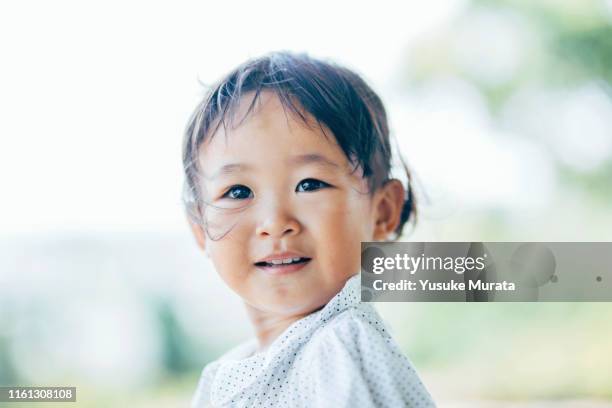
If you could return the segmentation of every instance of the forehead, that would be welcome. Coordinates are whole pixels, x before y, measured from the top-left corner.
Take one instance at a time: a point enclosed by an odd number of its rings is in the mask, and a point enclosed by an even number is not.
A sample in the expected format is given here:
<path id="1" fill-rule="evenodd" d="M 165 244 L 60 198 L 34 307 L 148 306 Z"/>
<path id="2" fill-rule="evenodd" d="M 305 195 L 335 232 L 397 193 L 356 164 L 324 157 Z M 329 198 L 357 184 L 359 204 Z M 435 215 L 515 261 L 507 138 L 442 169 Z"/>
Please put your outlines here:
<path id="1" fill-rule="evenodd" d="M 245 94 L 239 102 L 233 117 L 227 122 L 227 126 L 220 125 L 218 130 L 204 141 L 199 150 L 199 165 L 206 178 L 210 177 L 220 168 L 232 163 L 251 163 L 259 161 L 271 166 L 275 164 L 285 164 L 287 157 L 306 157 L 305 163 L 309 162 L 324 165 L 326 161 L 337 164 L 341 170 L 350 170 L 352 167 L 331 131 L 323 125 L 319 125 L 311 115 L 303 113 L 309 122 L 306 123 L 288 108 L 284 106 L 274 92 L 264 91 L 260 95 L 252 111 L 246 115 L 254 95 L 250 93 Z M 307 160 L 319 155 L 324 160 Z"/>

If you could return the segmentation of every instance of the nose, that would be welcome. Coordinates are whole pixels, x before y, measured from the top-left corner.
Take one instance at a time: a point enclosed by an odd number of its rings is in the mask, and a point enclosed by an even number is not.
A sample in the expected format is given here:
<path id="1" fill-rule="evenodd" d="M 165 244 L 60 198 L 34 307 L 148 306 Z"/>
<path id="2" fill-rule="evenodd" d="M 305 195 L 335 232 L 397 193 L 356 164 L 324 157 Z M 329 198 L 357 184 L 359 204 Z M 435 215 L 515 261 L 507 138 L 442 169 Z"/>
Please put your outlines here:
<path id="1" fill-rule="evenodd" d="M 261 220 L 256 229 L 256 234 L 259 236 L 269 236 L 279 238 L 286 236 L 295 235 L 301 231 L 301 225 L 291 213 L 278 202 L 275 204 L 266 205 L 261 214 L 262 216 Z"/>

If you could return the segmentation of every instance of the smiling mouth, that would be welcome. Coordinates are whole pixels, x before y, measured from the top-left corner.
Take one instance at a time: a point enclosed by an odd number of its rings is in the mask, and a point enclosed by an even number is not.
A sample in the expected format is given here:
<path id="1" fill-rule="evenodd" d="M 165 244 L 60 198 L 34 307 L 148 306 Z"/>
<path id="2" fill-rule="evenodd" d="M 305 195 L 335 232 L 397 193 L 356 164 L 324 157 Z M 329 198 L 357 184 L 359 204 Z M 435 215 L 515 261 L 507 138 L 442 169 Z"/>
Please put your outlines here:
<path id="1" fill-rule="evenodd" d="M 298 258 L 300 259 L 295 260 L 291 260 L 291 262 L 285 263 L 278 263 L 268 262 L 264 261 L 255 263 L 256 266 L 266 268 L 277 268 L 277 269 L 290 267 L 290 266 L 308 263 L 311 259 L 312 258 L 302 257 Z"/>
<path id="2" fill-rule="evenodd" d="M 300 271 L 307 267 L 311 260 L 311 258 L 303 257 L 287 263 L 273 264 L 275 263 L 262 261 L 263 262 L 257 262 L 255 265 L 258 269 L 264 273 L 269 276 L 281 277 L 291 275 Z"/>

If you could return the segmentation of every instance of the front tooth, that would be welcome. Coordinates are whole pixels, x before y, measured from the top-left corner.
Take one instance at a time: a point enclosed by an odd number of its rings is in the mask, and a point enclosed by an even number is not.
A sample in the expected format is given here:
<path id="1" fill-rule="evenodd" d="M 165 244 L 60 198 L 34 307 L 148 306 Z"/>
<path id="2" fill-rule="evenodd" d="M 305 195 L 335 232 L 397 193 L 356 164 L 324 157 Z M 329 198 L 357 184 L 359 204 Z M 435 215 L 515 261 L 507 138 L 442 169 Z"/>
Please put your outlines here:
<path id="1" fill-rule="evenodd" d="M 270 263 L 277 265 L 281 264 L 284 262 L 281 260 L 271 260 Z"/>
<path id="2" fill-rule="evenodd" d="M 287 264 L 291 263 L 293 261 L 290 257 L 289 259 L 286 259 L 282 261 L 282 263 Z"/>

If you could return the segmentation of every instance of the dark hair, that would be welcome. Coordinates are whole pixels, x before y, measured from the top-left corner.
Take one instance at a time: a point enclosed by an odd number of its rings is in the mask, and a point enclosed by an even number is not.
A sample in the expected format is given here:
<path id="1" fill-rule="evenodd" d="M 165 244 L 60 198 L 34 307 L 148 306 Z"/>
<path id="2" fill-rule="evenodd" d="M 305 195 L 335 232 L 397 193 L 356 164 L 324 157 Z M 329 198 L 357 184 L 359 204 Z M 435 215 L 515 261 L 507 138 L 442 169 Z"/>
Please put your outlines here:
<path id="1" fill-rule="evenodd" d="M 274 52 L 261 57 L 249 60 L 230 72 L 208 91 L 189 119 L 184 137 L 183 152 L 183 164 L 186 178 L 183 199 L 188 213 L 193 221 L 199 221 L 201 216 L 201 194 L 198 181 L 198 151 L 205 138 L 212 135 L 232 117 L 243 94 L 254 91 L 254 96 L 245 118 L 252 110 L 261 92 L 267 90 L 275 93 L 284 107 L 301 119 L 307 125 L 311 124 L 305 113 L 312 115 L 324 133 L 323 124 L 331 131 L 351 164 L 361 167 L 371 195 L 390 179 L 392 156 L 386 112 L 381 100 L 359 75 L 352 71 L 336 64 L 312 58 L 305 54 L 297 54 L 286 52 Z M 416 223 L 416 206 L 411 175 L 398 149 L 396 149 L 399 161 L 407 178 L 406 194 L 399 224 L 395 231 L 394 241 L 400 237 L 405 223 L 410 219 Z"/>

